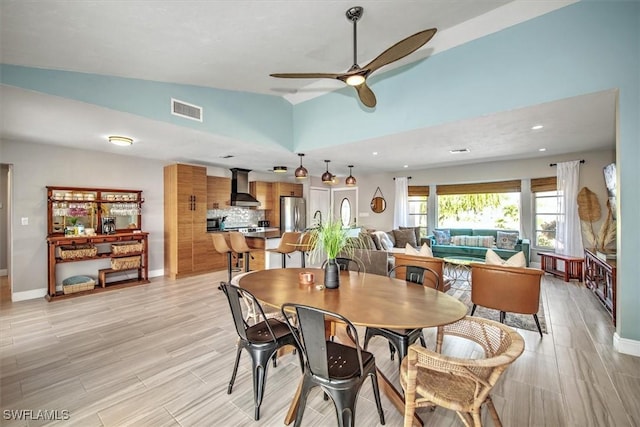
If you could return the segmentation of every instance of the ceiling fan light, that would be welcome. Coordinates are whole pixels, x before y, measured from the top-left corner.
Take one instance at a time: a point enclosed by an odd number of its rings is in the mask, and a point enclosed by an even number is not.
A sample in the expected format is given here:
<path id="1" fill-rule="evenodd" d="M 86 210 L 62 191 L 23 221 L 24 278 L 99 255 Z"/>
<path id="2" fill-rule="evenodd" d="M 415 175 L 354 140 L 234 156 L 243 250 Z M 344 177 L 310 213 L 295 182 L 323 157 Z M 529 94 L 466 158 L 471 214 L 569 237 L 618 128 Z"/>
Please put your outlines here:
<path id="1" fill-rule="evenodd" d="M 109 136 L 108 138 L 109 142 L 115 145 L 120 146 L 129 146 L 133 144 L 133 139 L 128 137 L 120 136 Z"/>
<path id="2" fill-rule="evenodd" d="M 287 171 L 287 167 L 285 166 L 274 166 L 273 168 L 273 172 L 276 173 L 286 173 Z"/>
<path id="3" fill-rule="evenodd" d="M 365 79 L 365 77 L 361 75 L 357 74 L 348 77 L 345 81 L 347 85 L 354 86 L 358 86 L 363 83 L 364 83 Z"/>

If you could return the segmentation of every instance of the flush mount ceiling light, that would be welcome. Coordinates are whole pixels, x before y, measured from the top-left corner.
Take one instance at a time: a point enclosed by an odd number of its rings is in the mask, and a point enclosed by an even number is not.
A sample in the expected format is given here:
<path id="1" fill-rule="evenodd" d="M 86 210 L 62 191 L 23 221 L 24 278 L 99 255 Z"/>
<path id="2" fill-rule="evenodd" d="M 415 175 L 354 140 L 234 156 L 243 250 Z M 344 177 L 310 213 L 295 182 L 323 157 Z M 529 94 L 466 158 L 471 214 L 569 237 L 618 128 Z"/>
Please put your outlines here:
<path id="1" fill-rule="evenodd" d="M 539 130 L 545 127 L 542 125 L 535 125 L 530 128 L 533 130 Z"/>
<path id="2" fill-rule="evenodd" d="M 128 137 L 120 136 L 109 136 L 108 138 L 109 142 L 115 145 L 122 146 L 129 146 L 133 144 L 133 139 Z"/>
<path id="3" fill-rule="evenodd" d="M 353 165 L 349 165 L 349 176 L 346 178 L 345 183 L 348 186 L 355 186 L 356 184 L 356 179 L 352 174 L 352 168 L 354 167 Z"/>
<path id="4" fill-rule="evenodd" d="M 273 172 L 276 173 L 286 173 L 287 171 L 287 167 L 285 166 L 274 166 L 273 168 Z"/>
<path id="5" fill-rule="evenodd" d="M 322 174 L 321 179 L 323 183 L 328 184 L 332 183 L 333 179 L 333 174 L 331 174 L 328 170 L 328 165 L 330 161 L 331 160 L 324 160 L 326 164 L 326 172 Z"/>
<path id="6" fill-rule="evenodd" d="M 308 172 L 306 168 L 302 165 L 302 157 L 305 155 L 302 153 L 297 153 L 300 158 L 300 166 L 295 170 L 294 174 L 297 180 L 298 179 L 304 179 L 308 177 Z"/>

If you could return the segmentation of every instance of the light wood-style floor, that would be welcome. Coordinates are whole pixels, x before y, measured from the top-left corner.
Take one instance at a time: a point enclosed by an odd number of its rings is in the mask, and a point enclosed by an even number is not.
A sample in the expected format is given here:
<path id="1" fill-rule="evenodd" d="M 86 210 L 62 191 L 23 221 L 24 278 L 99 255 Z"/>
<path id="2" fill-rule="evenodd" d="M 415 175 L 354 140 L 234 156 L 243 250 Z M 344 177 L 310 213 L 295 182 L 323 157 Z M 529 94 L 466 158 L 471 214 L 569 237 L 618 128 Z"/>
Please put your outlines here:
<path id="1" fill-rule="evenodd" d="M 4 419 L 5 410 L 68 410 L 70 419 L 57 425 L 94 426 L 281 426 L 300 376 L 297 358 L 292 355 L 282 356 L 276 369 L 270 366 L 260 422 L 253 422 L 253 396 L 248 354 L 244 353 L 233 393 L 227 396 L 226 390 L 234 360 L 236 337 L 226 299 L 217 286 L 227 273 L 220 272 L 174 281 L 157 278 L 147 285 L 48 303 L 43 299 L 4 304 L 0 308 L 0 365 L 2 426 L 44 425 L 43 421 L 29 422 Z M 505 373 L 492 395 L 505 426 L 640 426 L 640 359 L 616 353 L 612 348 L 613 327 L 607 315 L 594 297 L 581 284 L 544 277 L 543 300 L 549 333 L 541 340 L 536 332 L 519 331 L 526 339 L 526 351 Z M 337 425 L 333 406 L 316 391 L 310 399 L 303 420 L 304 426 L 328 426 Z M 357 426 L 379 425 L 370 385 L 367 381 L 359 397 L 356 418 Z M 370 347 L 375 353 L 378 366 L 397 383 L 397 364 L 389 360 L 388 347 L 381 338 L 374 338 Z M 454 412 L 439 408 L 433 412 L 420 410 L 426 426 L 462 426 Z M 402 417 L 383 395 L 383 405 L 388 426 L 402 426 Z M 433 346 L 433 330 L 424 330 Z"/>

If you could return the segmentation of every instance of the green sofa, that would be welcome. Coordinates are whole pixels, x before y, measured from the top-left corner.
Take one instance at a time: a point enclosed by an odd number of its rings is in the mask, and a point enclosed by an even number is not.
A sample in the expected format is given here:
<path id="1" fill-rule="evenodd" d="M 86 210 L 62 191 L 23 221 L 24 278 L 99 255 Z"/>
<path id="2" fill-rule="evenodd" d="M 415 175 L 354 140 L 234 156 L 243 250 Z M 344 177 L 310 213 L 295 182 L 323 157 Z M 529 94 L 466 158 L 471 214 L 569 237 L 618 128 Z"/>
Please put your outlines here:
<path id="1" fill-rule="evenodd" d="M 507 249 L 503 249 L 495 247 L 498 231 L 505 232 L 520 233 L 516 230 L 488 229 L 451 228 L 434 229 L 438 231 L 449 230 L 451 237 L 458 236 L 494 236 L 494 246 L 490 248 L 503 259 L 506 260 L 518 252 L 522 251 L 525 257 L 527 267 L 530 263 L 530 241 L 527 239 L 522 239 L 518 238 L 517 242 L 513 250 Z M 435 235 L 430 235 L 422 239 L 421 243 L 426 242 L 431 248 L 435 257 L 445 258 L 446 257 L 458 256 L 480 258 L 484 259 L 488 248 L 480 246 L 467 246 L 447 244 L 438 244 Z"/>

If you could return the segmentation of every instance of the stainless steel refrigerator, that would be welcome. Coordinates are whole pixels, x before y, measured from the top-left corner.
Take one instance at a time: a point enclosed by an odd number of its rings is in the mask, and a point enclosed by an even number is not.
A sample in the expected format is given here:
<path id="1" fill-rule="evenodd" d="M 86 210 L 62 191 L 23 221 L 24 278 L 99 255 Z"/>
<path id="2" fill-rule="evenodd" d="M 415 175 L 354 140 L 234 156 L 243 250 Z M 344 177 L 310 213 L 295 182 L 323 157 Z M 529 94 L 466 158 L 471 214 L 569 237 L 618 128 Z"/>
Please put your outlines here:
<path id="1" fill-rule="evenodd" d="M 301 197 L 281 196 L 280 199 L 280 232 L 293 231 L 301 232 L 305 230 L 306 226 L 306 204 L 305 199 Z"/>

